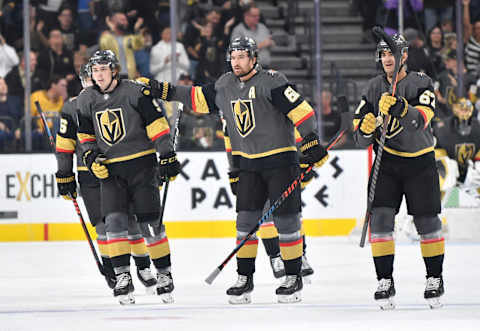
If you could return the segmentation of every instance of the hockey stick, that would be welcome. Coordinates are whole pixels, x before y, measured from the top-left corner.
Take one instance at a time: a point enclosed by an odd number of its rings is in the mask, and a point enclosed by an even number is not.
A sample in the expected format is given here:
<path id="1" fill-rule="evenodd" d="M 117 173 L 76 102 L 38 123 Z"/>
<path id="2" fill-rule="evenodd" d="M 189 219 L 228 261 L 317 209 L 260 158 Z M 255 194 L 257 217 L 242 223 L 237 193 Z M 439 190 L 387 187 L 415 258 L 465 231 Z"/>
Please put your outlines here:
<path id="1" fill-rule="evenodd" d="M 180 102 L 178 111 L 179 113 L 177 117 L 175 122 L 175 126 L 174 131 L 175 129 L 173 140 L 173 150 L 176 151 L 176 143 L 177 143 L 176 139 L 179 133 L 179 126 L 180 120 L 183 110 L 183 103 L 182 105 Z M 170 181 L 168 177 L 166 179 L 164 192 L 162 200 L 161 211 L 159 220 L 162 225 L 165 208 L 166 201 L 168 192 L 169 184 Z"/>
<path id="2" fill-rule="evenodd" d="M 107 277 L 102 264 L 99 259 L 98 255 L 92 241 L 87 228 L 81 211 L 77 202 L 76 198 L 70 194 L 69 196 L 74 204 L 75 210 L 78 216 L 84 232 L 95 260 L 98 268 L 101 274 L 105 277 Z M 54 138 L 51 132 L 49 127 L 44 113 L 42 110 L 40 105 L 38 101 L 35 101 L 35 105 L 39 113 L 44 127 L 49 139 L 50 146 L 55 156 L 56 150 Z"/>
<path id="3" fill-rule="evenodd" d="M 299 184 L 304 177 L 312 170 L 313 166 L 311 165 L 298 176 L 292 182 L 281 195 L 270 207 L 268 211 L 264 213 L 255 226 L 243 239 L 234 249 L 227 257 L 205 280 L 207 284 L 211 284 L 223 269 L 230 260 L 258 230 L 262 223 L 266 221 L 279 206 L 286 200 Z M 329 143 L 326 149 L 329 150 L 338 142 L 345 132 L 347 128 L 343 128 Z"/>
<path id="4" fill-rule="evenodd" d="M 370 220 L 373 204 L 380 165 L 385 143 L 388 123 L 389 123 L 391 115 L 384 116 L 380 141 L 379 141 L 375 160 L 369 189 L 366 213 L 364 219 L 364 223 L 362 229 L 361 237 L 359 246 L 363 248 L 365 246 L 366 236 Z M 395 67 L 389 92 L 393 96 L 396 90 L 398 75 L 401 65 L 400 67 L 401 56 L 400 51 L 396 46 L 391 37 L 387 35 L 383 29 L 377 26 L 375 26 L 372 30 L 375 35 L 381 40 L 383 39 L 388 45 L 395 59 Z"/>

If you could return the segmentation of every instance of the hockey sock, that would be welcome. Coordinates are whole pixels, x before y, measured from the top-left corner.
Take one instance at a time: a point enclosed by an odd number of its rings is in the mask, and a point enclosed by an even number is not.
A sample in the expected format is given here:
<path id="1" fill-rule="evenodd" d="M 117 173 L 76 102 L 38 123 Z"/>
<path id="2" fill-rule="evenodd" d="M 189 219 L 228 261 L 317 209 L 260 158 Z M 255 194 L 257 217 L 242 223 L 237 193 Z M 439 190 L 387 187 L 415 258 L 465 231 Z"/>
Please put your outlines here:
<path id="1" fill-rule="evenodd" d="M 288 234 L 279 234 L 279 243 L 282 260 L 284 261 L 285 269 L 285 273 L 288 275 L 300 274 L 301 266 L 301 258 L 303 254 L 303 240 L 300 236 L 299 232 Z"/>
<path id="2" fill-rule="evenodd" d="M 252 275 L 255 271 L 255 258 L 241 258 L 237 256 L 237 273 L 240 275 L 249 276 L 247 275 Z"/>
<path id="3" fill-rule="evenodd" d="M 165 269 L 171 266 L 170 253 L 169 243 L 167 237 L 163 231 L 162 235 L 148 238 L 146 238 L 147 242 L 147 249 L 149 253 L 151 259 L 157 270 Z"/>
<path id="4" fill-rule="evenodd" d="M 279 245 L 278 234 L 277 230 L 273 222 L 266 222 L 261 225 L 259 231 L 259 235 L 261 239 L 267 254 L 270 257 L 277 257 L 280 253 Z"/>
<path id="5" fill-rule="evenodd" d="M 147 252 L 147 248 L 145 244 L 144 238 L 139 234 L 134 235 L 129 235 L 128 237 L 130 245 L 131 250 L 131 254 L 133 258 L 138 269 L 144 269 L 150 267 L 150 258 Z"/>
<path id="6" fill-rule="evenodd" d="M 238 251 L 237 254 L 237 270 L 238 274 L 243 275 L 250 275 L 254 273 L 255 269 L 255 259 L 257 254 L 258 248 L 258 239 L 256 235 L 252 235 Z M 236 241 L 237 245 L 246 237 L 247 233 L 237 231 L 237 237 Z"/>
<path id="7" fill-rule="evenodd" d="M 424 239 L 422 237 L 421 244 L 421 248 L 422 254 L 425 264 L 427 273 L 427 277 L 438 277 L 442 276 L 445 247 L 444 237 L 436 237 L 438 238 Z"/>
<path id="8" fill-rule="evenodd" d="M 383 278 L 392 278 L 393 270 L 393 265 L 395 250 L 395 246 L 392 235 L 386 236 L 377 236 L 372 233 L 371 245 L 372 253 L 377 276 L 378 281 Z"/>
<path id="9" fill-rule="evenodd" d="M 124 272 L 129 272 L 130 268 L 130 245 L 128 241 L 127 230 L 122 232 L 115 233 L 111 232 L 107 232 L 107 240 L 108 250 L 112 265 L 116 275 Z"/>

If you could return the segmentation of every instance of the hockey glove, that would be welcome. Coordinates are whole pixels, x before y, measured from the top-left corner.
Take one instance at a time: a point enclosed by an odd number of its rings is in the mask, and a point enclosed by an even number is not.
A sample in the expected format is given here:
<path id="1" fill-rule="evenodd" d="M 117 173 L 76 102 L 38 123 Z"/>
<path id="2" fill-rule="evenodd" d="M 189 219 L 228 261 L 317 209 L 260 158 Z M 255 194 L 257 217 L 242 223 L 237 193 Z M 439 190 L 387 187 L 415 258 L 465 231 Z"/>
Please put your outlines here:
<path id="1" fill-rule="evenodd" d="M 304 154 L 300 159 L 301 164 L 313 165 L 315 167 L 320 167 L 327 161 L 328 157 L 328 153 L 324 147 L 320 144 L 318 136 L 314 133 L 311 133 L 304 137 L 302 145 L 299 150 Z"/>
<path id="2" fill-rule="evenodd" d="M 309 172 L 305 174 L 303 178 L 301 180 L 301 188 L 302 190 L 313 180 L 314 176 L 314 172 L 315 171 L 311 170 Z M 308 164 L 300 164 L 301 172 L 303 172 L 308 168 Z"/>
<path id="3" fill-rule="evenodd" d="M 167 82 L 160 82 L 154 79 L 150 79 L 148 82 L 148 86 L 150 87 L 151 94 L 153 98 L 158 98 L 166 101 L 170 101 L 175 89 L 175 87 L 171 84 Z"/>
<path id="4" fill-rule="evenodd" d="M 109 177 L 109 173 L 107 167 L 101 163 L 107 159 L 99 150 L 87 150 L 82 157 L 84 163 L 93 175 L 100 179 L 105 179 Z"/>
<path id="5" fill-rule="evenodd" d="M 65 173 L 57 172 L 56 175 L 57 188 L 59 193 L 64 199 L 69 200 L 70 200 L 77 197 L 76 187 L 75 174 L 71 172 L 69 173 Z"/>
<path id="6" fill-rule="evenodd" d="M 382 114 L 386 116 L 390 115 L 396 118 L 403 118 L 407 114 L 408 110 L 408 103 L 406 99 L 402 97 L 391 96 L 389 93 L 383 93 L 379 101 L 379 109 Z"/>
<path id="7" fill-rule="evenodd" d="M 172 151 L 159 157 L 159 177 L 165 181 L 168 178 L 169 181 L 173 181 L 180 172 L 180 164 L 177 159 L 176 152 Z"/>
<path id="8" fill-rule="evenodd" d="M 230 186 L 232 192 L 236 197 L 237 193 L 238 186 L 239 180 L 239 175 L 238 171 L 232 171 L 227 174 L 229 174 L 229 178 Z"/>
<path id="9" fill-rule="evenodd" d="M 360 132 L 364 135 L 367 136 L 371 135 L 375 130 L 376 128 L 376 118 L 374 114 L 370 112 L 369 112 L 361 119 L 359 127 Z"/>

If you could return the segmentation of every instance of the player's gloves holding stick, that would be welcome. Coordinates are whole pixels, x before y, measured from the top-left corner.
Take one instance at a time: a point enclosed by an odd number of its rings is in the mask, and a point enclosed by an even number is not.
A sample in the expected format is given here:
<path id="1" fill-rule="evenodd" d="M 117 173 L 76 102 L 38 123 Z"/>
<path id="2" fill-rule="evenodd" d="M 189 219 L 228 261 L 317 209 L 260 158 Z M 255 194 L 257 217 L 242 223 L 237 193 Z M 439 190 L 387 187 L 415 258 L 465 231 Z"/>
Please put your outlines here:
<path id="1" fill-rule="evenodd" d="M 59 193 L 63 198 L 67 200 L 71 200 L 71 197 L 76 198 L 77 196 L 76 187 L 75 174 L 71 172 L 69 173 L 61 173 L 60 171 L 55 174 L 56 176 L 57 188 Z"/>
<path id="2" fill-rule="evenodd" d="M 180 172 L 180 164 L 177 159 L 176 152 L 172 151 L 164 155 L 160 155 L 159 160 L 159 177 L 165 180 L 167 177 L 169 181 L 173 181 Z"/>
<path id="3" fill-rule="evenodd" d="M 377 121 L 375 116 L 373 113 L 369 112 L 361 119 L 359 127 L 360 132 L 365 136 L 368 136 L 372 134 L 375 130 L 377 126 Z"/>
<path id="4" fill-rule="evenodd" d="M 314 173 L 312 169 L 311 171 L 310 171 L 304 175 L 304 176 L 301 180 L 301 188 L 302 190 L 312 181 L 314 177 Z M 300 164 L 301 171 L 303 172 L 309 165 L 307 164 Z"/>
<path id="5" fill-rule="evenodd" d="M 172 96 L 174 92 L 175 87 L 171 84 L 167 82 L 160 82 L 154 79 L 150 79 L 149 81 L 148 79 L 148 85 L 150 89 L 152 97 L 154 98 L 158 98 L 166 101 L 170 101 Z"/>
<path id="6" fill-rule="evenodd" d="M 311 133 L 304 137 L 302 145 L 299 150 L 305 155 L 300 158 L 300 164 L 314 165 L 312 167 L 321 167 L 327 160 L 329 156 L 327 150 L 320 144 L 318 136 L 314 133 Z"/>
<path id="7" fill-rule="evenodd" d="M 238 171 L 232 171 L 228 173 L 229 177 L 230 187 L 232 192 L 236 197 L 237 193 L 237 189 L 239 181 L 239 175 Z"/>
<path id="8" fill-rule="evenodd" d="M 109 177 L 109 173 L 107 168 L 102 162 L 106 160 L 105 155 L 98 150 L 87 150 L 82 157 L 84 163 L 90 171 L 92 173 L 99 179 L 105 179 Z"/>
<path id="9" fill-rule="evenodd" d="M 390 115 L 396 118 L 403 118 L 407 114 L 408 110 L 408 104 L 407 100 L 403 97 L 399 97 L 393 96 L 386 92 L 381 97 L 379 101 L 379 109 L 382 114 L 386 116 Z"/>

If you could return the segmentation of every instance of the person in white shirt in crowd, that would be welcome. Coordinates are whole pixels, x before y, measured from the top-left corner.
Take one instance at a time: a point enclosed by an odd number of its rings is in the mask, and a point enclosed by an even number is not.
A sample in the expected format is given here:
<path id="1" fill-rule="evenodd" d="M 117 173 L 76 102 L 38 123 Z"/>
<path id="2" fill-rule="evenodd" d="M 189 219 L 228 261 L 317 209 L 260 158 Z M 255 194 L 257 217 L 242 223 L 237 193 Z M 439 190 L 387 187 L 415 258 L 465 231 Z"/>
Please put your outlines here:
<path id="1" fill-rule="evenodd" d="M 171 30 L 168 26 L 162 32 L 160 41 L 152 47 L 150 58 L 150 70 L 152 77 L 159 81 L 163 81 L 172 82 L 171 71 L 172 71 L 171 50 Z M 175 83 L 182 73 L 187 73 L 189 68 L 190 63 L 185 49 L 182 43 L 176 41 L 176 76 Z"/>
<path id="2" fill-rule="evenodd" d="M 12 68 L 19 64 L 19 58 L 14 48 L 6 43 L 4 37 L 0 34 L 0 77 L 5 77 Z"/>

